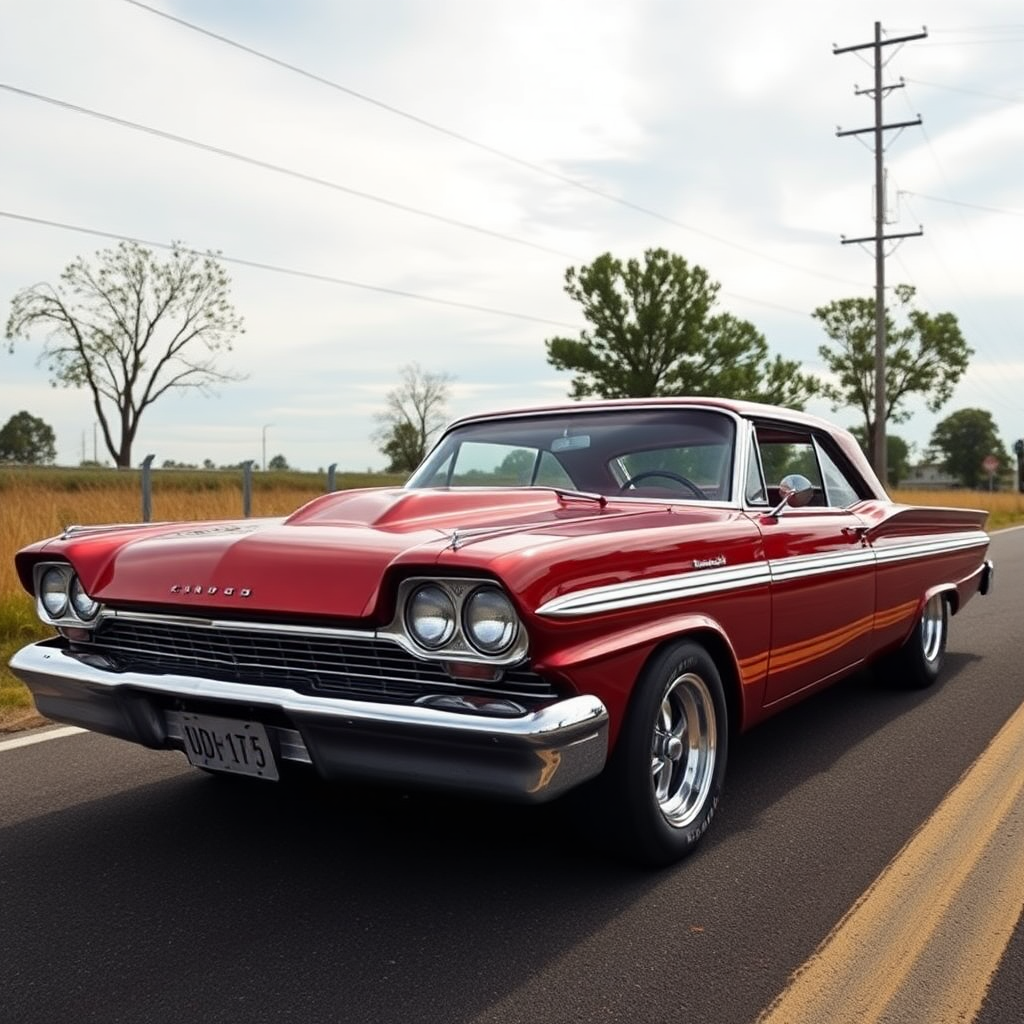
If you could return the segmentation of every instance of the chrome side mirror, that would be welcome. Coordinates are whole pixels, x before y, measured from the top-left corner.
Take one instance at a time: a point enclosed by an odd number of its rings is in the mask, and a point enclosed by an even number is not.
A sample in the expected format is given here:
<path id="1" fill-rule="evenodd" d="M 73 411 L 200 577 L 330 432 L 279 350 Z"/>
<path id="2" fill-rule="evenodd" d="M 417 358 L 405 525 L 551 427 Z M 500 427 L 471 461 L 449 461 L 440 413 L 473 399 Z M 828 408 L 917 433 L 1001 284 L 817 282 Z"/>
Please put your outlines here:
<path id="1" fill-rule="evenodd" d="M 786 507 L 800 508 L 809 504 L 814 495 L 814 487 L 810 480 L 799 474 L 791 474 L 783 478 L 779 485 L 780 500 L 776 507 L 769 513 L 771 517 L 777 518 Z"/>

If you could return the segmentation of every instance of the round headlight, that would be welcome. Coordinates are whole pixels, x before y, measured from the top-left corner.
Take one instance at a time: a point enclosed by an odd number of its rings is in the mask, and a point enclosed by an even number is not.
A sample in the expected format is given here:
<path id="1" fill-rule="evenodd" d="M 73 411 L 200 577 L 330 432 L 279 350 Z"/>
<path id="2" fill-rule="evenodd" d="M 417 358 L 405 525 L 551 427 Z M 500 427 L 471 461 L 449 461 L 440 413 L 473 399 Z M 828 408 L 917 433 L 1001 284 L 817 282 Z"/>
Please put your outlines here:
<path id="1" fill-rule="evenodd" d="M 441 647 L 451 639 L 455 628 L 455 609 L 452 599 L 445 590 L 435 585 L 429 584 L 418 588 L 408 601 L 406 616 L 407 626 L 414 639 L 425 648 L 434 649 Z"/>
<path id="2" fill-rule="evenodd" d="M 94 618 L 99 609 L 99 603 L 90 597 L 83 588 L 79 579 L 76 575 L 72 580 L 69 590 L 71 605 L 76 615 L 81 619 L 86 621 Z"/>
<path id="3" fill-rule="evenodd" d="M 518 618 L 510 601 L 501 590 L 491 587 L 481 587 L 470 596 L 464 605 L 463 616 L 465 632 L 473 646 L 483 653 L 492 655 L 501 653 L 511 647 L 517 637 L 519 626 Z"/>
<path id="4" fill-rule="evenodd" d="M 61 617 L 66 613 L 68 606 L 68 586 L 70 571 L 61 568 L 53 567 L 48 569 L 43 573 L 40 583 L 39 595 L 44 609 L 50 617 L 56 619 Z"/>

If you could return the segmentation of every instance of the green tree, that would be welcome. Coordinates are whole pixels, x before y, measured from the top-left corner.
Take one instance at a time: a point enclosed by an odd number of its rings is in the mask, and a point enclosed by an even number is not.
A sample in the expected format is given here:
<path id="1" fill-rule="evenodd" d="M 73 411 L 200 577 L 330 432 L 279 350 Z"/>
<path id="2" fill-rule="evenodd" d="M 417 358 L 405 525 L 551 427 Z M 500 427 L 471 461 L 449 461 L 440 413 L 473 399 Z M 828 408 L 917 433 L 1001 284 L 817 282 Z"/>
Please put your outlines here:
<path id="1" fill-rule="evenodd" d="M 387 473 L 411 473 L 421 462 L 425 454 L 425 447 L 416 429 L 411 423 L 399 422 L 392 426 L 390 434 L 381 441 L 380 450 L 388 459 Z"/>
<path id="2" fill-rule="evenodd" d="M 525 485 L 531 482 L 531 478 L 534 472 L 537 454 L 527 449 L 515 449 L 506 455 L 496 470 L 496 476 L 503 480 L 514 482 L 520 485 Z"/>
<path id="3" fill-rule="evenodd" d="M 887 468 L 887 484 L 893 487 L 898 487 L 900 482 L 908 476 L 910 469 L 911 446 L 900 436 L 892 433 L 887 433 L 886 438 Z M 873 462 L 873 452 L 869 445 L 869 441 L 865 426 L 851 426 L 850 431 L 855 437 L 869 462 Z"/>
<path id="4" fill-rule="evenodd" d="M 373 436 L 381 451 L 389 460 L 388 472 L 411 472 L 422 462 L 433 439 L 446 423 L 448 417 L 447 406 L 453 377 L 448 373 L 424 371 L 418 363 L 413 362 L 400 368 L 400 385 L 388 392 L 385 401 L 385 410 L 375 415 L 378 424 Z"/>
<path id="5" fill-rule="evenodd" d="M 0 462 L 13 462 L 32 465 L 51 464 L 55 461 L 56 455 L 54 431 L 47 423 L 25 411 L 21 411 L 10 418 L 0 430 Z"/>
<path id="6" fill-rule="evenodd" d="M 268 469 L 274 471 L 283 471 L 291 469 L 283 453 L 272 457 L 268 464 Z"/>
<path id="7" fill-rule="evenodd" d="M 899 325 L 892 310 L 886 309 L 885 381 L 885 424 L 905 422 L 911 413 L 906 407 L 907 399 L 916 395 L 923 398 L 929 411 L 936 412 L 949 400 L 957 383 L 967 369 L 973 351 L 962 336 L 957 319 L 952 313 L 929 314 L 911 306 L 916 290 L 910 285 L 898 285 L 894 290 L 900 321 Z M 833 404 L 834 409 L 845 406 L 857 407 L 863 417 L 867 450 L 873 453 L 875 434 L 875 302 L 873 298 L 846 298 L 818 308 L 812 313 L 821 323 L 832 344 L 821 346 L 818 351 L 833 379 L 823 385 L 822 392 Z"/>
<path id="8" fill-rule="evenodd" d="M 57 286 L 39 283 L 18 293 L 13 299 L 5 334 L 12 351 L 16 340 L 37 331 L 45 334 L 40 362 L 46 363 L 53 386 L 88 389 L 107 449 L 120 469 L 131 466 L 131 451 L 143 411 L 171 390 L 193 388 L 207 393 L 214 384 L 242 378 L 216 368 L 218 354 L 231 348 L 234 337 L 244 329 L 229 301 L 229 278 L 213 254 L 199 255 L 175 243 L 166 262 L 157 261 L 152 252 L 133 242 L 122 242 L 114 249 L 97 252 L 95 266 L 80 257 L 66 267 Z"/>
<path id="9" fill-rule="evenodd" d="M 642 263 L 634 258 L 624 263 L 607 252 L 586 266 L 566 270 L 564 290 L 582 306 L 583 315 L 591 326 L 577 338 L 556 337 L 546 340 L 548 362 L 557 369 L 573 372 L 571 398 L 595 397 L 612 398 L 683 395 L 718 395 L 801 408 L 818 390 L 817 380 L 799 371 L 799 362 L 770 357 L 766 341 L 753 325 L 726 313 L 713 313 L 719 288 L 704 269 L 662 249 L 648 249 Z"/>
<path id="10" fill-rule="evenodd" d="M 930 441 L 931 447 L 941 454 L 943 469 L 958 478 L 965 487 L 974 488 L 988 483 L 988 475 L 982 464 L 987 455 L 994 455 L 999 461 L 996 477 L 1011 467 L 1010 457 L 998 436 L 991 414 L 985 410 L 974 408 L 965 408 L 951 414 L 936 425 Z"/>

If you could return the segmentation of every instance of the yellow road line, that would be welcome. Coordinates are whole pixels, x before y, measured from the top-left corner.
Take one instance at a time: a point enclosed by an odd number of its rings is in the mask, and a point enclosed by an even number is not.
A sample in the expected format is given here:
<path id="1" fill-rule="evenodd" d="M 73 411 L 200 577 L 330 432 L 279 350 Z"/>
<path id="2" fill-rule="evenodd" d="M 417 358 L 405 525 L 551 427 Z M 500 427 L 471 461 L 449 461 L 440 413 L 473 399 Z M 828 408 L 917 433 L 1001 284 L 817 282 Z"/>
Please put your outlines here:
<path id="1" fill-rule="evenodd" d="M 776 1001 L 761 1016 L 757 1024 L 917 1024 L 967 1024 L 974 1019 L 1024 907 L 1024 706 L 1020 707 L 933 814 L 845 916 Z"/>

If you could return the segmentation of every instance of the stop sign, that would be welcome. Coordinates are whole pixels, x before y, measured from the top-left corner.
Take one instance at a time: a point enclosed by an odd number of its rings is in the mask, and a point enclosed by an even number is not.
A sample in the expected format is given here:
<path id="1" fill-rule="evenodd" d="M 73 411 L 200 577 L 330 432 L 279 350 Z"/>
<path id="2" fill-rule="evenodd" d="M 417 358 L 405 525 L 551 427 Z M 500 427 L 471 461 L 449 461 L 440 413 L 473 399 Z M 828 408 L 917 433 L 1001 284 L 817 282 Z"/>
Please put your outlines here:
<path id="1" fill-rule="evenodd" d="M 997 471 L 999 467 L 999 461 L 997 457 L 991 454 L 989 454 L 983 459 L 982 464 L 984 470 L 991 475 Z"/>

